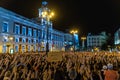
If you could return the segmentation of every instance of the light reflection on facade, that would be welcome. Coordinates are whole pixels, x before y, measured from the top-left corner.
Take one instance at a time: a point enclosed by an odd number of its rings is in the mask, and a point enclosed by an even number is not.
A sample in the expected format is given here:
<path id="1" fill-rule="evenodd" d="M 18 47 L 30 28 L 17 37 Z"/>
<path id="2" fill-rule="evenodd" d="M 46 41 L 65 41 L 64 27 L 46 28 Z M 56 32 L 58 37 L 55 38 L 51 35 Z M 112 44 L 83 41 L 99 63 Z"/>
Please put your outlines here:
<path id="1" fill-rule="evenodd" d="M 120 46 L 120 28 L 115 32 L 114 37 L 114 44 L 117 45 L 119 44 Z"/>
<path id="2" fill-rule="evenodd" d="M 14 52 L 21 52 L 19 53 L 34 51 L 45 51 L 46 49 L 45 50 L 46 40 L 46 20 L 40 19 L 40 23 L 38 20 L 38 22 L 34 20 L 29 19 L 15 13 L 5 9 L 1 7 L 0 8 L 0 53 L 6 53 L 8 49 L 8 45 L 9 47 L 9 51 L 10 53 L 10 49 L 14 50 Z M 53 51 L 52 50 L 54 49 L 55 50 L 61 51 L 64 46 L 65 39 L 66 33 L 62 32 L 57 30 L 52 27 L 53 26 L 51 20 L 49 23 L 49 33 L 48 37 L 49 41 L 48 39 L 49 45 L 49 50 Z M 9 37 L 13 37 L 13 40 L 8 39 Z M 40 15 L 41 7 L 39 10 L 39 17 Z M 71 36 L 70 34 L 66 36 Z M 46 9 L 48 9 L 47 7 Z M 67 40 L 66 42 L 68 42 Z"/>
<path id="3" fill-rule="evenodd" d="M 115 50 L 117 51 L 120 51 L 120 28 L 115 32 L 114 37 Z"/>
<path id="4" fill-rule="evenodd" d="M 100 34 L 94 35 L 90 33 L 87 35 L 87 46 L 88 50 L 93 50 L 91 49 L 97 48 L 101 49 L 101 47 L 105 42 L 106 44 L 107 38 L 106 32 L 101 32 Z"/>

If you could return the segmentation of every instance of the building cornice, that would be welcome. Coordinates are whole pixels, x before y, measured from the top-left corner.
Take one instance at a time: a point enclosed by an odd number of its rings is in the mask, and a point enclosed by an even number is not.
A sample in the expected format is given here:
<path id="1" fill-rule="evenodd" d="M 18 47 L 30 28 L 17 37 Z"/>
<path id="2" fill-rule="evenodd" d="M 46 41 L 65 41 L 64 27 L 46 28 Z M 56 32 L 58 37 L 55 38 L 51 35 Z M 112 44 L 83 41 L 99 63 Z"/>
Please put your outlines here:
<path id="1" fill-rule="evenodd" d="M 0 13 L 1 17 L 8 19 L 11 19 L 16 22 L 21 23 L 22 21 L 22 24 L 29 26 L 31 26 L 35 28 L 41 29 L 42 27 L 42 25 L 32 20 L 17 14 L 13 12 L 8 10 L 1 7 L 0 8 Z"/>

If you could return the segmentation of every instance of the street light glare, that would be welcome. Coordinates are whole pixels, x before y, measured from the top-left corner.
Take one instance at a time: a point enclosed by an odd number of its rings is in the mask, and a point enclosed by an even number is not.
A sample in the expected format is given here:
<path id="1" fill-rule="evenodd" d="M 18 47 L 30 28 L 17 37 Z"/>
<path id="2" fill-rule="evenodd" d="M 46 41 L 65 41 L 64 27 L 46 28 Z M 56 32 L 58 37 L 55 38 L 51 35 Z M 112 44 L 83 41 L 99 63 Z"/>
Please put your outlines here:
<path id="1" fill-rule="evenodd" d="M 50 12 L 49 15 L 47 11 L 43 11 L 42 13 L 42 17 L 45 18 L 45 17 L 52 18 L 54 16 L 54 12 Z"/>
<path id="2" fill-rule="evenodd" d="M 55 15 L 54 12 L 51 12 L 51 16 L 54 16 Z"/>
<path id="3" fill-rule="evenodd" d="M 72 33 L 73 33 L 73 31 L 69 32 Z"/>
<path id="4" fill-rule="evenodd" d="M 75 32 L 76 33 L 78 33 L 77 29 Z"/>
<path id="5" fill-rule="evenodd" d="M 44 20 L 48 23 L 46 23 L 46 35 L 47 33 L 46 38 L 46 54 L 48 54 L 49 50 L 49 39 L 48 41 L 49 37 L 49 33 L 50 35 L 49 30 L 49 25 L 50 27 L 49 22 L 51 24 L 50 18 L 51 19 L 54 15 L 54 13 L 47 9 L 46 8 L 48 7 L 44 6 L 44 8 L 42 10 L 41 16 L 42 15 L 41 17 L 45 19 Z M 45 7 L 45 11 L 44 9 Z"/>
<path id="6" fill-rule="evenodd" d="M 8 38 L 11 40 L 13 40 L 13 37 Z"/>
<path id="7" fill-rule="evenodd" d="M 44 15 L 48 15 L 47 14 L 46 10 L 45 12 L 43 12 Z"/>
<path id="8" fill-rule="evenodd" d="M 52 15 L 49 15 L 49 18 L 52 18 Z"/>
<path id="9" fill-rule="evenodd" d="M 87 38 L 85 37 L 81 37 L 82 40 L 85 40 Z"/>
<path id="10" fill-rule="evenodd" d="M 77 30 L 73 30 L 69 33 L 75 34 L 79 32 Z"/>
<path id="11" fill-rule="evenodd" d="M 42 13 L 42 17 L 46 17 L 47 16 L 47 12 L 45 11 L 43 12 Z"/>
<path id="12" fill-rule="evenodd" d="M 70 33 L 72 34 L 73 40 L 73 47 L 75 53 L 75 34 L 79 33 L 78 32 L 78 31 L 74 29 L 75 30 L 71 30 Z"/>
<path id="13" fill-rule="evenodd" d="M 51 18 L 55 15 L 54 14 L 52 11 L 49 16 L 49 18 Z"/>

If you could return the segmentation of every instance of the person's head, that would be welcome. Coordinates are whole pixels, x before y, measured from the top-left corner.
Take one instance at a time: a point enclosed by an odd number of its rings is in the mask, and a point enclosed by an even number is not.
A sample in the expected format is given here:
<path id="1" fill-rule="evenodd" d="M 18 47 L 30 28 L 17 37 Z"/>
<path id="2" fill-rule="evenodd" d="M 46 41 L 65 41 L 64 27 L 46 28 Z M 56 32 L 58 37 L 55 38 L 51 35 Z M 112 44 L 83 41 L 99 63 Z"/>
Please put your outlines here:
<path id="1" fill-rule="evenodd" d="M 107 66 L 105 65 L 103 65 L 102 70 L 102 71 L 107 70 Z"/>
<path id="2" fill-rule="evenodd" d="M 113 64 L 109 63 L 107 65 L 108 69 L 111 69 L 109 70 L 113 69 Z"/>
<path id="3" fill-rule="evenodd" d="M 10 77 L 11 73 L 10 71 L 6 71 L 5 73 L 5 77 Z"/>

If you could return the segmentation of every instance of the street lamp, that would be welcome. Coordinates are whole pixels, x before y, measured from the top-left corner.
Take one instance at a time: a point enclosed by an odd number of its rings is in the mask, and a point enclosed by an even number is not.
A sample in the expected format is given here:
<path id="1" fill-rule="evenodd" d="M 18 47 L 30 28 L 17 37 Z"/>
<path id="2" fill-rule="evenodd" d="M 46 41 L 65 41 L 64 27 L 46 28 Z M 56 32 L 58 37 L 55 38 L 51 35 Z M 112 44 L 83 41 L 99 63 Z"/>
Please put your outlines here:
<path id="1" fill-rule="evenodd" d="M 45 18 L 47 22 L 46 27 L 47 28 L 46 31 L 47 32 L 46 35 L 47 33 L 46 38 L 47 36 L 46 42 L 47 40 L 46 45 L 46 56 L 48 54 L 49 50 L 48 35 L 49 35 L 49 24 L 50 20 L 54 15 L 54 13 L 49 11 L 43 11 L 42 13 L 42 17 L 44 20 Z"/>
<path id="2" fill-rule="evenodd" d="M 84 45 L 86 38 L 87 37 L 81 37 L 82 43 L 82 47 L 84 50 L 85 47 L 85 43 Z"/>
<path id="3" fill-rule="evenodd" d="M 77 30 L 73 30 L 69 32 L 73 35 L 73 47 L 74 45 L 73 49 L 75 53 L 75 40 L 74 35 L 78 33 L 78 31 Z"/>

